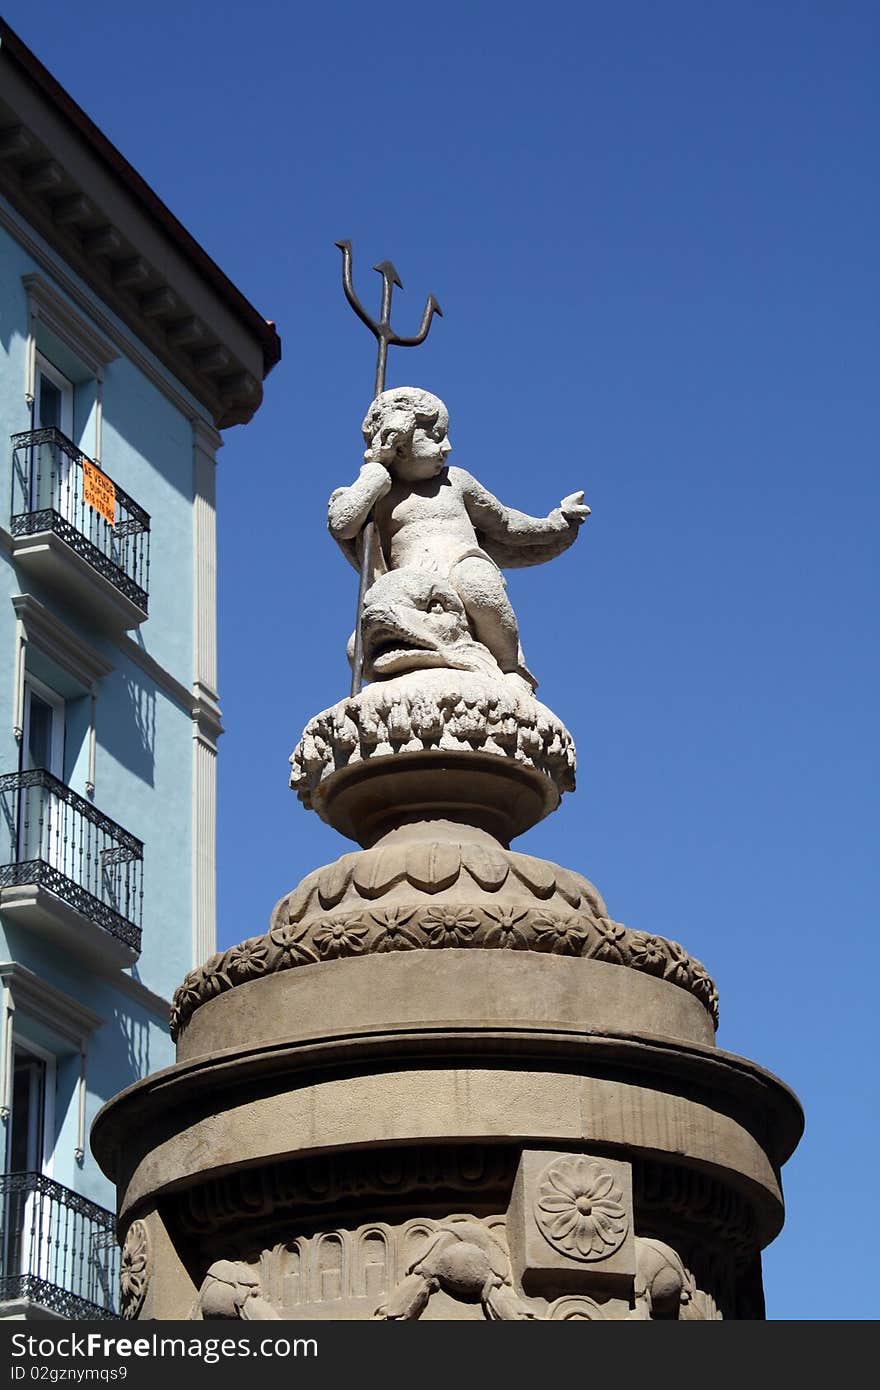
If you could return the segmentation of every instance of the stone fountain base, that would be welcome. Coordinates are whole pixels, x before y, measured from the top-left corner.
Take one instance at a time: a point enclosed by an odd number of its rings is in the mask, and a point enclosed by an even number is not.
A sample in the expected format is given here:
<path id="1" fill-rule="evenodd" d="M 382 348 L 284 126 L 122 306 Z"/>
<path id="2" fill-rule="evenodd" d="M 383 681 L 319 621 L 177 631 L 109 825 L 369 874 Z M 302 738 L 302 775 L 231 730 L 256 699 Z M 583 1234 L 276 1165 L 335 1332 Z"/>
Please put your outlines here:
<path id="1" fill-rule="evenodd" d="M 550 1319 L 762 1317 L 760 1251 L 779 1231 L 784 1216 L 778 1173 L 801 1134 L 800 1106 L 781 1082 L 750 1062 L 714 1047 L 717 995 L 705 969 L 678 945 L 614 923 L 592 883 L 570 870 L 514 851 L 482 828 L 441 817 L 397 826 L 371 845 L 315 872 L 277 905 L 268 932 L 214 957 L 184 982 L 175 1001 L 178 1063 L 125 1091 L 100 1113 L 92 1135 L 96 1154 L 118 1186 L 126 1314 L 139 1317 Z"/>

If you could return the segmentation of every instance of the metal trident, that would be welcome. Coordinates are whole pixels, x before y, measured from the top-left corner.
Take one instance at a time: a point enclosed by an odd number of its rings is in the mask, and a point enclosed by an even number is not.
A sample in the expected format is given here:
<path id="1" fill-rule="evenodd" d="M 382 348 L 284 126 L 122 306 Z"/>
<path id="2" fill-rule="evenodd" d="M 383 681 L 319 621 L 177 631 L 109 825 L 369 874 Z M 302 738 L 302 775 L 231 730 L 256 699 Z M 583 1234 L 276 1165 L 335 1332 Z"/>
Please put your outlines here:
<path id="1" fill-rule="evenodd" d="M 344 239 L 335 242 L 342 252 L 342 276 L 345 295 L 356 314 L 376 338 L 378 347 L 374 387 L 374 399 L 385 389 L 387 353 L 389 345 L 412 347 L 419 345 L 426 339 L 434 314 L 443 315 L 440 306 L 432 294 L 428 296 L 418 333 L 410 337 L 401 337 L 391 328 L 391 306 L 393 287 L 404 288 L 392 261 L 385 260 L 372 267 L 383 277 L 382 301 L 379 322 L 375 321 L 365 310 L 354 291 L 352 279 L 352 253 L 350 240 Z M 361 687 L 363 666 L 362 615 L 365 594 L 369 584 L 375 533 L 372 509 L 364 527 L 357 604 L 351 695 L 357 694 Z"/>
<path id="2" fill-rule="evenodd" d="M 382 275 L 383 281 L 381 312 L 378 323 L 366 312 L 354 291 L 352 280 L 352 260 L 351 241 L 346 239 L 335 242 L 343 254 L 343 286 L 346 298 L 357 315 L 377 339 L 378 347 L 374 391 L 374 398 L 384 390 L 388 344 L 414 348 L 426 339 L 434 313 L 442 317 L 442 310 L 432 293 L 428 297 L 418 332 L 412 337 L 403 337 L 394 332 L 391 326 L 391 303 L 394 284 L 402 289 L 402 283 L 392 262 L 387 260 L 377 264 L 372 268 Z"/>

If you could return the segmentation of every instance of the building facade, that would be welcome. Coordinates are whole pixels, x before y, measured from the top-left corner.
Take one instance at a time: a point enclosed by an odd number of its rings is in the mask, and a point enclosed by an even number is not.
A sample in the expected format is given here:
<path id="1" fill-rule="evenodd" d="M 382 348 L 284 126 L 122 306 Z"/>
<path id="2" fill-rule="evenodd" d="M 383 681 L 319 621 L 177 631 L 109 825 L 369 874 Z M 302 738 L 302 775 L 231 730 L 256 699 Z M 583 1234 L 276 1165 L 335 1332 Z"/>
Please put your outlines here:
<path id="1" fill-rule="evenodd" d="M 88 1128 L 101 1103 L 172 1059 L 167 1003 L 178 980 L 215 949 L 215 765 L 220 722 L 216 660 L 214 470 L 221 429 L 250 420 L 262 397 L 262 380 L 280 356 L 279 338 L 15 34 L 0 22 L 0 987 L 0 1112 L 5 1158 L 0 1190 L 0 1316 L 108 1316 L 116 1312 L 118 1266 L 111 1187 L 88 1152 Z"/>

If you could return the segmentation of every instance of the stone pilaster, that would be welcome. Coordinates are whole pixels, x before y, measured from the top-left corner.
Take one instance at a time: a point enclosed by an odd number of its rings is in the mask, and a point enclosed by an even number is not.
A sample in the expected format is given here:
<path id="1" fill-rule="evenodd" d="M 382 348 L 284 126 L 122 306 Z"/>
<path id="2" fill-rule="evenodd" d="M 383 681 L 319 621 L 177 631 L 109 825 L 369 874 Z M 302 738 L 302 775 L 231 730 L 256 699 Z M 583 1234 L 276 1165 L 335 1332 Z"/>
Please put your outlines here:
<path id="1" fill-rule="evenodd" d="M 217 739 L 222 730 L 217 689 L 216 548 L 215 454 L 222 441 L 214 427 L 199 419 L 193 421 L 193 472 L 194 494 L 193 519 L 193 668 L 192 897 L 192 958 L 194 966 L 216 949 L 216 765 Z"/>

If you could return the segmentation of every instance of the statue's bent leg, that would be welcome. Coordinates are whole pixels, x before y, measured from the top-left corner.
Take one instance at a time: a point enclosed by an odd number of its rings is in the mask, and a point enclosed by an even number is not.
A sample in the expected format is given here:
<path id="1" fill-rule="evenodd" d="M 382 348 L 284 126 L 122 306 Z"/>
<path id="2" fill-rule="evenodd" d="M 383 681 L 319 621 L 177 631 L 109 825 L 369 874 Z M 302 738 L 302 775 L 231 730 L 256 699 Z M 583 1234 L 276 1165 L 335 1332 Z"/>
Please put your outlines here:
<path id="1" fill-rule="evenodd" d="M 520 663 L 520 653 L 517 618 L 509 601 L 501 572 L 490 561 L 475 557 L 466 557 L 455 566 L 451 579 L 463 602 L 474 637 L 492 653 L 503 672 L 516 672 Z"/>

